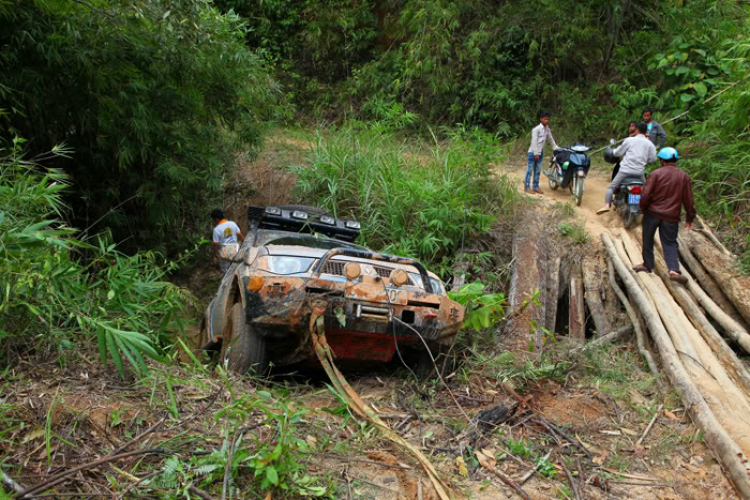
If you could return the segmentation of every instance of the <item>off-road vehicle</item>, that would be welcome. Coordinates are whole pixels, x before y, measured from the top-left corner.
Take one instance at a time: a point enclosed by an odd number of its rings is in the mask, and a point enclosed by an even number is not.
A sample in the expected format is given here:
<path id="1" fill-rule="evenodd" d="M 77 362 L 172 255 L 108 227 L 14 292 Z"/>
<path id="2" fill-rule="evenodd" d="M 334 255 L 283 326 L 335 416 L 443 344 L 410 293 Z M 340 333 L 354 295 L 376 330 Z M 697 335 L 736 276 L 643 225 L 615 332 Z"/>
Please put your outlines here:
<path id="1" fill-rule="evenodd" d="M 327 341 L 335 356 L 337 365 L 361 367 L 369 363 L 388 363 L 398 351 L 403 358 L 430 360 L 425 354 L 428 346 L 433 355 L 451 345 L 463 321 L 464 307 L 448 298 L 444 285 L 436 275 L 428 272 L 421 263 L 413 259 L 377 253 L 354 243 L 360 232 L 360 222 L 337 219 L 316 208 L 300 206 L 248 207 L 248 234 L 203 316 L 198 343 L 203 351 L 218 353 L 220 360 L 237 372 L 265 371 L 268 365 L 280 366 L 304 363 L 317 364 L 309 333 L 312 301 L 324 300 L 326 305 L 325 322 Z"/>

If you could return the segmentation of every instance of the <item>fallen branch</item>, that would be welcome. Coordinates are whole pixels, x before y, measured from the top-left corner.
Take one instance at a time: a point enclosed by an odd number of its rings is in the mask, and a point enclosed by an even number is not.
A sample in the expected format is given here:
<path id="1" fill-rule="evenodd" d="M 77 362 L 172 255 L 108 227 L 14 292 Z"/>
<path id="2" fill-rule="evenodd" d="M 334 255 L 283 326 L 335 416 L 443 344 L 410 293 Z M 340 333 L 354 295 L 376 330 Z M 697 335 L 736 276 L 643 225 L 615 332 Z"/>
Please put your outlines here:
<path id="1" fill-rule="evenodd" d="M 0 478 L 2 478 L 2 482 L 7 486 L 19 494 L 23 492 L 25 488 L 18 483 L 5 473 L 4 471 L 0 470 Z"/>
<path id="2" fill-rule="evenodd" d="M 646 361 L 650 371 L 656 377 L 656 381 L 661 391 L 664 392 L 664 383 L 661 378 L 659 369 L 651 353 L 646 346 L 645 337 L 640 321 L 630 301 L 616 282 L 614 268 L 611 258 L 608 262 L 608 267 L 610 284 L 621 302 L 625 308 L 634 329 L 636 333 L 636 337 L 639 353 L 643 356 Z"/>
<path id="3" fill-rule="evenodd" d="M 634 332 L 634 329 L 633 325 L 627 325 L 616 330 L 584 344 L 584 345 L 574 348 L 566 352 L 563 356 L 567 357 L 580 354 L 594 348 L 600 347 L 600 346 L 616 342 Z"/>
<path id="4" fill-rule="evenodd" d="M 199 497 L 204 500 L 214 500 L 214 498 L 204 491 L 194 486 L 192 486 L 187 490 L 191 493 Z"/>
<path id="5" fill-rule="evenodd" d="M 91 461 L 74 468 L 55 475 L 21 492 L 16 496 L 16 500 L 28 499 L 31 494 L 51 488 L 65 481 L 70 476 L 80 471 L 95 467 L 110 462 L 144 454 L 162 454 L 167 453 L 161 449 L 149 449 L 124 453 L 117 455 L 111 455 L 97 460 Z"/>
<path id="6" fill-rule="evenodd" d="M 500 472 L 495 468 L 490 468 L 486 470 L 488 470 L 499 478 L 501 481 L 512 489 L 513 489 L 516 494 L 525 500 L 531 500 L 531 497 L 518 485 L 508 477 Z"/>
<path id="7" fill-rule="evenodd" d="M 524 485 L 537 471 L 543 462 L 547 461 L 550 457 L 553 451 L 549 451 L 541 460 L 540 459 L 534 467 L 525 473 L 520 482 L 521 485 Z"/>
<path id="8" fill-rule="evenodd" d="M 654 415 L 649 424 L 642 435 L 635 444 L 638 446 L 642 445 L 643 442 L 651 430 L 655 423 L 662 410 L 664 405 L 662 403 L 657 409 Z"/>
<path id="9" fill-rule="evenodd" d="M 720 460 L 739 494 L 744 498 L 750 498 L 750 481 L 747 468 L 744 464 L 748 461 L 743 452 L 720 424 L 688 374 L 680 359 L 670 338 L 653 306 L 638 285 L 629 268 L 620 258 L 609 234 L 604 232 L 602 239 L 606 249 L 618 273 L 624 282 L 633 301 L 641 311 L 662 357 L 664 369 L 685 403 L 686 410 L 690 412 L 695 423 L 703 430 L 705 440 Z"/>
<path id="10" fill-rule="evenodd" d="M 582 500 L 582 497 L 578 489 L 578 487 L 564 461 L 562 459 L 561 464 L 563 469 L 565 473 L 569 483 L 575 500 Z"/>

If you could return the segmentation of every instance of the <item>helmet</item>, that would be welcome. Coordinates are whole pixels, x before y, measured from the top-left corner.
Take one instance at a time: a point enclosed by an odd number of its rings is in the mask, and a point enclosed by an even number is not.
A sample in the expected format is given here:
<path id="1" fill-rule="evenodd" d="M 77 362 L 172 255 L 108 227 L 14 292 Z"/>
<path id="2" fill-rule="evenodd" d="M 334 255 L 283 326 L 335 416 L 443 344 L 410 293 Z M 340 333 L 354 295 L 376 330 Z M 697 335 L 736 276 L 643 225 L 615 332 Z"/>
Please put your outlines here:
<path id="1" fill-rule="evenodd" d="M 675 149 L 671 147 L 666 147 L 659 150 L 657 157 L 660 159 L 666 161 L 676 161 L 679 159 L 679 155 Z"/>
<path id="2" fill-rule="evenodd" d="M 605 162 L 612 164 L 616 164 L 620 159 L 620 158 L 614 155 L 614 150 L 613 148 L 609 146 L 605 148 L 604 154 L 604 158 Z"/>

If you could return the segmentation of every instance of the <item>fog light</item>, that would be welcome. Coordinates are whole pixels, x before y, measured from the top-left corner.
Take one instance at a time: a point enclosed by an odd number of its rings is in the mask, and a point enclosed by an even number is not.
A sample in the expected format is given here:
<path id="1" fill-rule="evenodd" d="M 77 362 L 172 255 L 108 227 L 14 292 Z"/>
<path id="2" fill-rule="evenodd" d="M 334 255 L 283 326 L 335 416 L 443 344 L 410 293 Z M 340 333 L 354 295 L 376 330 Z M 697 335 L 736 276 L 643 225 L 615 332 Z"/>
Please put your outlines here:
<path id="1" fill-rule="evenodd" d="M 255 292 L 260 290 L 263 286 L 263 280 L 261 277 L 257 276 L 252 276 L 254 277 L 250 277 L 248 283 L 247 287 L 248 291 Z"/>
<path id="2" fill-rule="evenodd" d="M 361 229 L 361 226 L 359 222 L 357 221 L 347 221 L 345 224 L 346 228 L 353 229 Z"/>
<path id="3" fill-rule="evenodd" d="M 308 219 L 308 214 L 305 212 L 297 210 L 296 210 L 291 213 L 292 217 L 297 219 L 306 220 Z"/>
<path id="4" fill-rule="evenodd" d="M 359 264 L 352 262 L 347 263 L 344 269 L 345 275 L 348 279 L 352 280 L 358 278 L 361 274 L 361 267 Z"/>
<path id="5" fill-rule="evenodd" d="M 408 275 L 404 270 L 400 269 L 395 269 L 397 270 L 392 271 L 390 275 L 390 279 L 391 283 L 399 287 L 405 285 L 408 281 Z"/>
<path id="6" fill-rule="evenodd" d="M 281 209 L 277 207 L 267 207 L 266 206 L 265 211 L 267 214 L 280 216 L 282 213 Z"/>
<path id="7" fill-rule="evenodd" d="M 332 216 L 324 215 L 320 217 L 320 222 L 327 225 L 335 225 L 335 220 Z"/>

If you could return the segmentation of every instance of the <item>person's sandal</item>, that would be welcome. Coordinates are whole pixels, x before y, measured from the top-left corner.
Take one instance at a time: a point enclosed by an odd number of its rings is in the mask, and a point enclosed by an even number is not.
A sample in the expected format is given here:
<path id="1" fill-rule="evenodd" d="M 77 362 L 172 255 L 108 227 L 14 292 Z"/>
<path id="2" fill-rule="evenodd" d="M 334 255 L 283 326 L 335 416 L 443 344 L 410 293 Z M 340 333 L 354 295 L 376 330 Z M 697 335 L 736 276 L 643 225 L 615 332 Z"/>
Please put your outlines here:
<path id="1" fill-rule="evenodd" d="M 640 264 L 642 265 L 635 266 L 633 269 L 633 271 L 638 272 L 644 272 L 649 273 L 653 272 L 644 266 L 646 265 Z"/>
<path id="2" fill-rule="evenodd" d="M 669 277 L 670 281 L 676 282 L 684 285 L 688 283 L 688 279 L 687 277 L 680 274 L 670 274 Z"/>
<path id="3" fill-rule="evenodd" d="M 610 211 L 611 210 L 610 207 L 606 206 L 601 208 L 596 212 L 597 215 L 601 215 Z"/>

